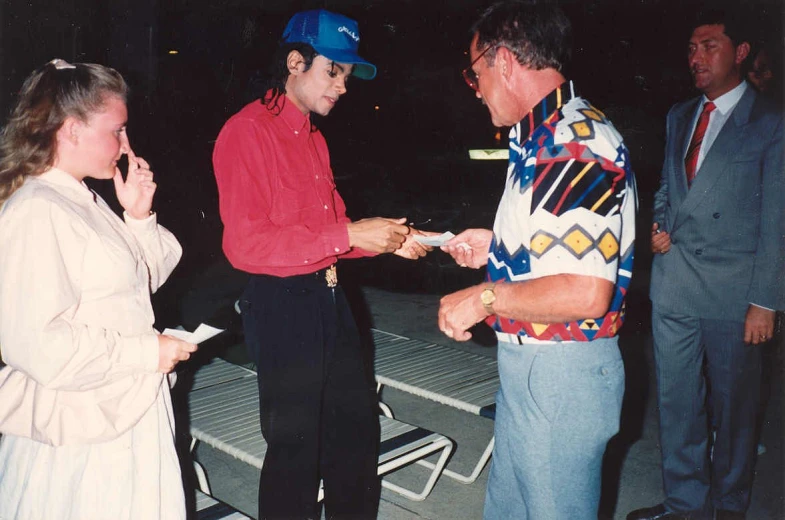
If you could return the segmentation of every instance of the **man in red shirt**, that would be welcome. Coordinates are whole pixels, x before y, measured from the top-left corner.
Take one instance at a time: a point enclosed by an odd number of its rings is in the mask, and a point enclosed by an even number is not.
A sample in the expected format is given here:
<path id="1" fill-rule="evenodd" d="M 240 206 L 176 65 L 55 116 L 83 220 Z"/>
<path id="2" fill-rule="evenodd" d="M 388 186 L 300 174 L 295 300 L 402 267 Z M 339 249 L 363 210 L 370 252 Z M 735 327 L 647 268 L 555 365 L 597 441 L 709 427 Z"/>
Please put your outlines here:
<path id="1" fill-rule="evenodd" d="M 325 139 L 309 119 L 312 112 L 326 117 L 345 90 L 349 75 L 372 80 L 377 68 L 358 56 L 359 33 L 356 21 L 324 10 L 300 12 L 290 19 L 272 64 L 269 88 L 263 98 L 249 104 L 227 121 L 218 137 L 212 158 L 219 190 L 220 212 L 224 224 L 223 249 L 233 266 L 252 275 L 240 302 L 246 341 L 258 371 L 262 432 L 268 444 L 259 490 L 259 518 L 319 518 L 317 494 L 320 479 L 324 481 L 326 514 L 331 518 L 376 518 L 380 489 L 377 465 L 379 432 L 376 396 L 366 368 L 356 325 L 337 279 L 336 260 L 391 252 L 414 260 L 429 250 L 411 238 L 416 232 L 405 225 L 405 219 L 371 218 L 351 222 L 334 182 Z"/>

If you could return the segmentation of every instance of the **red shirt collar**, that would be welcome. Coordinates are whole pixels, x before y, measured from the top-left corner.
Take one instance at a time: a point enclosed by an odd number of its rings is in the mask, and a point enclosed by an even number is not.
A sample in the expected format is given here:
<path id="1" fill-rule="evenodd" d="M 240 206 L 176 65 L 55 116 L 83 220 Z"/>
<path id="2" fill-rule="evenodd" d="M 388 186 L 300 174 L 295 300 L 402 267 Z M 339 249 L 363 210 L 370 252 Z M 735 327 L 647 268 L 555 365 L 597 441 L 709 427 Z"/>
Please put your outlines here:
<path id="1" fill-rule="evenodd" d="M 304 115 L 297 107 L 286 95 L 280 95 L 274 102 L 275 104 L 271 107 L 273 111 L 278 113 L 278 116 L 291 131 L 297 134 L 303 133 L 308 134 L 311 126 L 310 113 Z M 264 100 L 272 98 L 272 91 L 268 91 L 265 95 Z"/>

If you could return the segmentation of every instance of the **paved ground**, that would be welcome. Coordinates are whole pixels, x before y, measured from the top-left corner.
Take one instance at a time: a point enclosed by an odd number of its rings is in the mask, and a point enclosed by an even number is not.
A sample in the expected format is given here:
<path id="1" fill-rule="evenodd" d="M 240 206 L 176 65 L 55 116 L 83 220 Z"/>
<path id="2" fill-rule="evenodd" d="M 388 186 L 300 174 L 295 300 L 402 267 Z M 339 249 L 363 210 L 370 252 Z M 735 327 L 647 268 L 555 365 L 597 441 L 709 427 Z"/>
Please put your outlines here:
<path id="1" fill-rule="evenodd" d="M 627 389 L 620 433 L 609 446 L 604 477 L 603 518 L 622 519 L 630 509 L 654 504 L 662 499 L 656 413 L 654 397 L 650 336 L 643 319 L 636 323 L 633 311 L 633 322 L 622 336 L 621 343 L 627 374 Z M 480 330 L 475 341 L 460 344 L 447 339 L 437 330 L 436 319 L 439 296 L 427 294 L 406 294 L 365 287 L 356 294 L 361 322 L 392 333 L 439 343 L 491 357 L 495 356 L 492 336 Z M 493 425 L 491 421 L 386 388 L 381 397 L 395 412 L 396 418 L 434 430 L 453 439 L 458 447 L 448 467 L 467 472 L 479 456 L 492 434 Z M 782 364 L 780 345 L 772 357 L 772 388 L 762 438 L 767 450 L 758 460 L 752 504 L 747 517 L 752 520 L 771 520 L 785 518 L 783 481 Z M 487 467 L 475 483 L 465 486 L 447 478 L 441 478 L 428 498 L 416 503 L 384 489 L 379 514 L 381 520 L 425 519 L 480 519 L 488 471 Z M 215 495 L 249 514 L 255 514 L 258 479 L 257 470 L 201 444 L 196 454 L 205 466 Z M 392 481 L 410 484 L 421 481 L 424 469 L 415 465 L 399 471 L 389 477 Z M 220 352 L 227 360 L 246 362 L 242 344 Z"/>

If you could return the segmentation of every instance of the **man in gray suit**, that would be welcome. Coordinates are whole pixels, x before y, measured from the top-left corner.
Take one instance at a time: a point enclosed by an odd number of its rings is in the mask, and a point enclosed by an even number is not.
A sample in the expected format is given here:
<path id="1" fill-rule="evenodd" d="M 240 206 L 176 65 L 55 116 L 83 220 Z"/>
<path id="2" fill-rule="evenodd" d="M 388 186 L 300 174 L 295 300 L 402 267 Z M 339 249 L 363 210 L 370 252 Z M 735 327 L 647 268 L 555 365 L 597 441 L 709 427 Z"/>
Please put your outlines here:
<path id="1" fill-rule="evenodd" d="M 783 129 L 782 115 L 743 80 L 743 65 L 749 53 L 749 40 L 737 31 L 737 19 L 716 11 L 703 14 L 693 26 L 688 55 L 690 71 L 701 96 L 673 106 L 667 118 L 667 143 L 660 187 L 655 196 L 651 246 L 655 255 L 651 276 L 652 323 L 660 415 L 660 434 L 665 502 L 629 513 L 627 520 L 698 518 L 743 519 L 749 502 L 756 448 L 755 424 L 760 396 L 761 346 L 773 336 L 775 313 L 782 290 L 784 218 Z"/>

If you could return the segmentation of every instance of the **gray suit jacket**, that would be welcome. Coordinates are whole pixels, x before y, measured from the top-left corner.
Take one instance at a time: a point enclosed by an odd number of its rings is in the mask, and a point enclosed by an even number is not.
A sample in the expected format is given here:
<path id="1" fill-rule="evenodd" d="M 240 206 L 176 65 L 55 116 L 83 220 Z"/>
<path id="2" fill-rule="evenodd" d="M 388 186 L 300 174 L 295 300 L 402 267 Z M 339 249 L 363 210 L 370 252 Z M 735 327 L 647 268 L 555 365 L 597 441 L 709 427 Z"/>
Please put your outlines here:
<path id="1" fill-rule="evenodd" d="M 776 109 L 749 87 L 734 109 L 704 159 L 691 188 L 687 188 L 684 159 L 700 97 L 677 104 L 670 111 L 667 118 L 667 141 L 660 187 L 655 196 L 654 221 L 671 234 L 672 248 L 667 254 L 655 254 L 652 268 L 650 294 L 653 305 L 658 311 L 682 314 L 705 318 L 743 321 L 750 302 L 768 308 L 783 308 L 783 271 L 785 267 L 785 172 L 783 168 L 783 119 Z"/>

